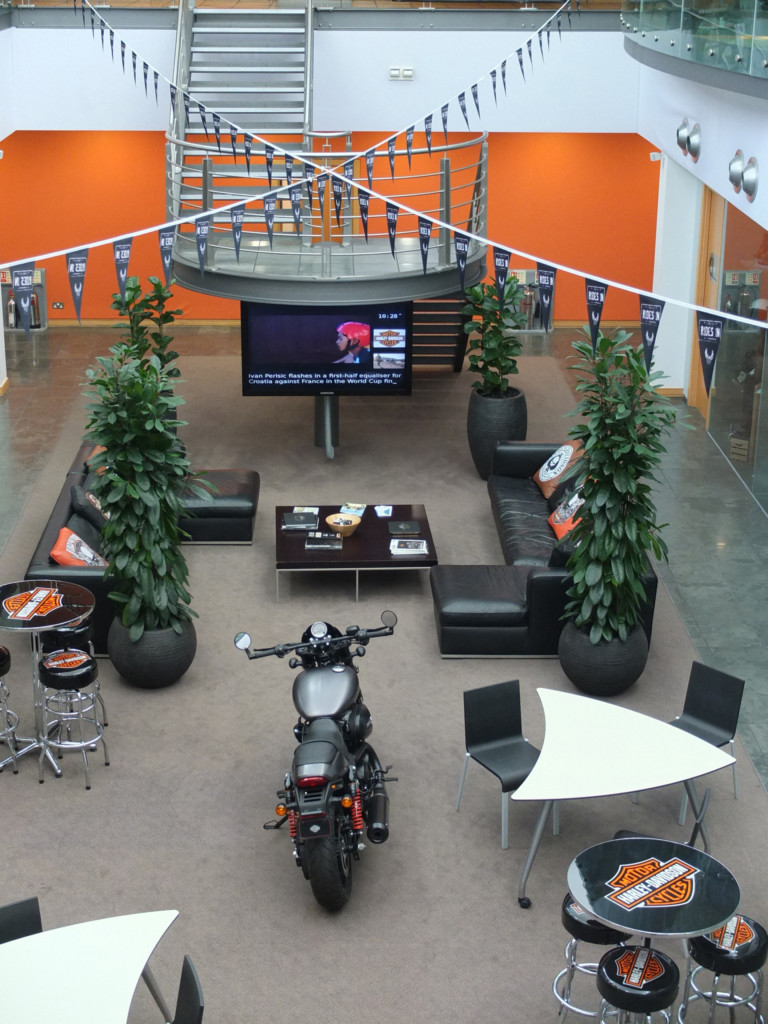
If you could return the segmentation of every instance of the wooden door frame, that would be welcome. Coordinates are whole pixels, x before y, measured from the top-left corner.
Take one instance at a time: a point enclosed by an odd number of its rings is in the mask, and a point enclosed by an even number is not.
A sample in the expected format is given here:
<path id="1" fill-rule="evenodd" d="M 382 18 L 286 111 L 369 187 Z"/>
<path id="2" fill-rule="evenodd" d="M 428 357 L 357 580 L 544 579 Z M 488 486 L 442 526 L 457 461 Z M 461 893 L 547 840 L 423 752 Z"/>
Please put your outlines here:
<path id="1" fill-rule="evenodd" d="M 723 197 L 704 185 L 702 195 L 695 301 L 697 305 L 713 309 L 718 308 L 722 267 L 726 202 Z M 696 318 L 694 316 L 689 372 L 688 404 L 699 411 L 709 426 L 710 398 L 706 391 L 700 357 Z M 710 272 L 713 259 L 715 276 L 714 281 Z"/>

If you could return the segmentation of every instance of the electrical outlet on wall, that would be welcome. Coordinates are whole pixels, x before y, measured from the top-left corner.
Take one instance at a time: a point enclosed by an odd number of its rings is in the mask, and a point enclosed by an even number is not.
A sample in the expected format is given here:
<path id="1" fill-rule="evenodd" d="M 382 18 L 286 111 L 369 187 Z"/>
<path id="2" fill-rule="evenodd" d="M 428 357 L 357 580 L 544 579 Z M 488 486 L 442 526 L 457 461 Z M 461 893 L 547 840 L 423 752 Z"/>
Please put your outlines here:
<path id="1" fill-rule="evenodd" d="M 52 302 L 52 308 L 57 310 L 64 309 L 64 303 L 62 302 L 54 302 L 56 301 Z"/>

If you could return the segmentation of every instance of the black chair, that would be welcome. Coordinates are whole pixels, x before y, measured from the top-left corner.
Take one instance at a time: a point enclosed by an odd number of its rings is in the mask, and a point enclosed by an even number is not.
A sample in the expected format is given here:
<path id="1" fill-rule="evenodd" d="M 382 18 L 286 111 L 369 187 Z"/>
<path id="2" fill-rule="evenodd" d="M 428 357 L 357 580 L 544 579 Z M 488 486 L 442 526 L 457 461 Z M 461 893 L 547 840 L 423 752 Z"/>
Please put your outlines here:
<path id="1" fill-rule="evenodd" d="M 203 995 L 198 976 L 191 958 L 186 954 L 183 963 L 178 993 L 176 1008 L 172 1024 L 201 1024 L 203 1018 L 204 1004 Z"/>
<path id="2" fill-rule="evenodd" d="M 31 897 L 0 907 L 0 944 L 42 932 L 42 925 L 38 897 Z"/>
<path id="3" fill-rule="evenodd" d="M 745 684 L 743 680 L 698 662 L 692 663 L 683 710 L 670 724 L 718 747 L 729 744 L 731 756 L 735 756 L 734 741 Z M 684 791 L 681 802 L 679 820 L 680 824 L 684 823 L 687 810 L 687 796 Z M 738 797 L 736 767 L 734 761 L 733 770 L 734 798 Z"/>
<path id="4" fill-rule="evenodd" d="M 456 806 L 459 810 L 469 759 L 474 760 L 496 776 L 502 784 L 502 808 L 501 817 L 502 849 L 508 849 L 508 820 L 509 794 L 522 784 L 538 759 L 540 751 L 522 736 L 522 726 L 519 681 L 515 680 L 464 691 L 464 709 L 466 752 Z"/>
<path id="5" fill-rule="evenodd" d="M 709 803 L 711 795 L 711 789 L 707 788 L 702 798 L 691 835 L 686 845 L 693 847 L 696 843 L 698 837 L 702 829 L 704 819 Z M 647 834 L 624 829 L 615 832 L 614 839 L 631 838 L 645 838 Z"/>

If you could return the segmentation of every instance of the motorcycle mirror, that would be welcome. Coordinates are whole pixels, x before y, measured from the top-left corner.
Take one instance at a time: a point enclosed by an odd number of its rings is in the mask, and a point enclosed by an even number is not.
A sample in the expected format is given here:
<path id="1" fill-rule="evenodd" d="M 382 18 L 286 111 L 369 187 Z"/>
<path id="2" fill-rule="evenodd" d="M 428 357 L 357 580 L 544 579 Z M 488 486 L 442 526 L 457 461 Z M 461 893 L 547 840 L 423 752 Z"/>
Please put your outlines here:
<path id="1" fill-rule="evenodd" d="M 244 632 L 239 632 L 234 639 L 234 644 L 237 649 L 246 651 L 251 645 L 251 639 L 250 635 Z"/>
<path id="2" fill-rule="evenodd" d="M 381 616 L 381 621 L 386 627 L 391 628 L 397 624 L 397 616 L 392 610 L 385 610 Z"/>

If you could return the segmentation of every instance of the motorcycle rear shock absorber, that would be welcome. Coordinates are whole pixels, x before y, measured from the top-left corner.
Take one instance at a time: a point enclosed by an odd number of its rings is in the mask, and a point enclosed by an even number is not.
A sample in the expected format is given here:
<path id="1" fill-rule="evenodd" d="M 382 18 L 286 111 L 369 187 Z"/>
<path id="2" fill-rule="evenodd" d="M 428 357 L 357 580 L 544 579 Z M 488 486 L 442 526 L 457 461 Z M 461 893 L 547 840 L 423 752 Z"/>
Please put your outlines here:
<path id="1" fill-rule="evenodd" d="M 355 792 L 354 799 L 351 810 L 352 816 L 353 827 L 356 833 L 362 834 L 364 830 L 364 822 L 362 808 L 362 801 L 359 786 Z"/>

